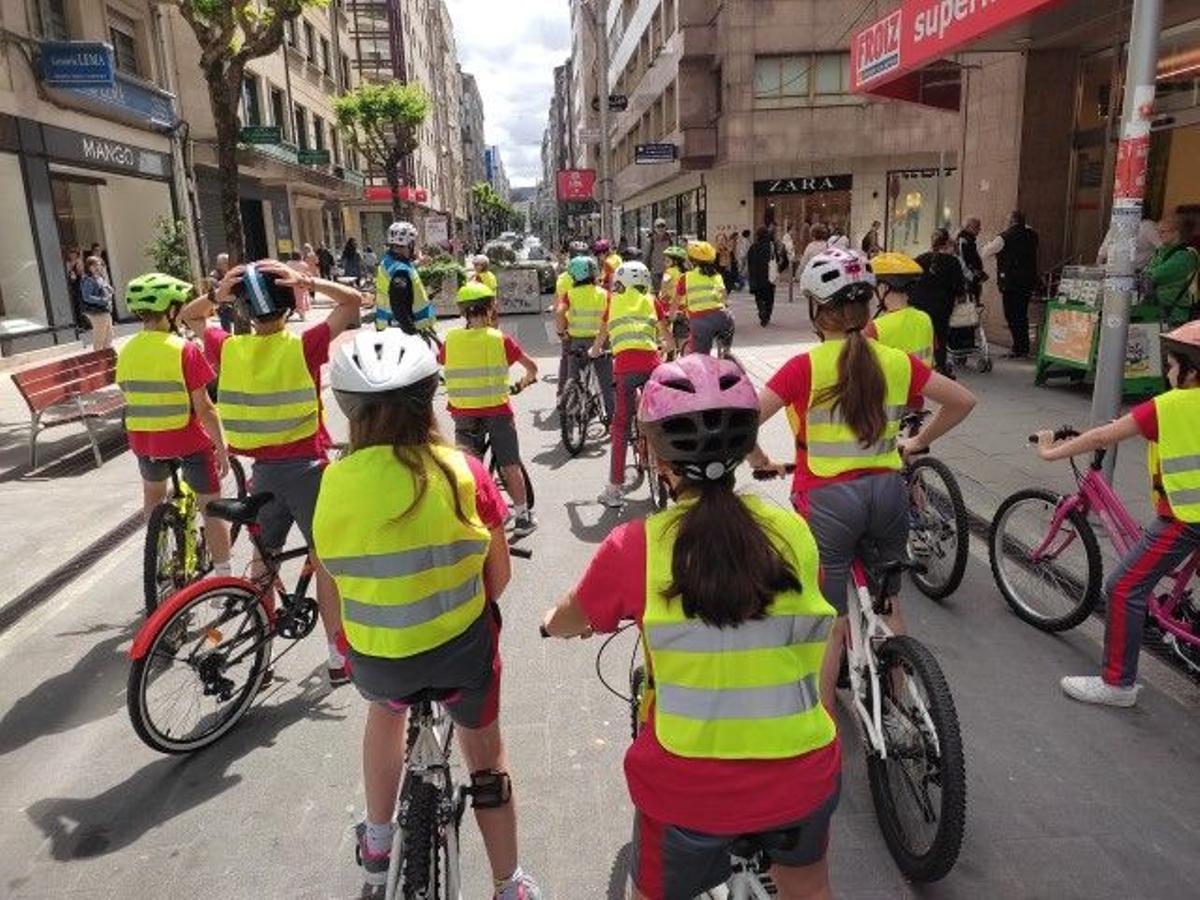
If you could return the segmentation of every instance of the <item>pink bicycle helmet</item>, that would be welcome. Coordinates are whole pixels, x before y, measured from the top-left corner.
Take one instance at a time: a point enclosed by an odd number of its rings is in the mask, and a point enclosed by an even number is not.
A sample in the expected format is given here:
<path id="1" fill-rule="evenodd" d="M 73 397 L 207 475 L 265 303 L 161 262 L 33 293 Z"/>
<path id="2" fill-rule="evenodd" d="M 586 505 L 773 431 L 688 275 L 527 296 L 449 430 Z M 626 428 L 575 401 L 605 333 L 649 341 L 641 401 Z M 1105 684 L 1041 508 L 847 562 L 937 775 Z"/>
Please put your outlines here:
<path id="1" fill-rule="evenodd" d="M 755 445 L 758 431 L 759 405 L 756 392 L 749 378 L 736 361 L 699 354 L 690 354 L 657 367 L 644 388 L 638 413 L 640 426 L 660 458 L 673 464 L 680 474 L 692 481 L 719 480 L 738 466 Z"/>
<path id="2" fill-rule="evenodd" d="M 593 252 L 597 254 L 607 254 L 611 248 L 610 242 L 606 239 L 597 239 L 593 246 Z"/>

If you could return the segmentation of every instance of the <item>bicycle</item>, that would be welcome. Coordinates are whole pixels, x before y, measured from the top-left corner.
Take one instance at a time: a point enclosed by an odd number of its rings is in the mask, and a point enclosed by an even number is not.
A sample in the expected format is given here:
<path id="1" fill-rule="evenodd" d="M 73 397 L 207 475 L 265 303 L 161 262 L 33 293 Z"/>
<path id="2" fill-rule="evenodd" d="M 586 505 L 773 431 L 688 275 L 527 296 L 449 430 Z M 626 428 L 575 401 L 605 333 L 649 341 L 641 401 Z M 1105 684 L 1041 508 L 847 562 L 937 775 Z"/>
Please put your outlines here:
<path id="1" fill-rule="evenodd" d="M 485 429 L 478 437 L 476 447 L 480 459 L 496 483 L 508 496 L 511 506 L 512 494 L 505 481 L 502 470 L 496 459 L 491 447 L 490 439 Z M 533 483 L 523 462 L 520 465 L 526 493 L 526 502 L 529 509 L 534 509 L 535 496 Z M 511 395 L 519 394 L 523 389 L 518 383 L 510 386 L 509 391 Z"/>
<path id="2" fill-rule="evenodd" d="M 204 526 L 200 520 L 197 495 L 180 475 L 180 460 L 170 460 L 170 491 L 166 499 L 154 508 L 148 520 L 143 551 L 143 593 L 146 615 L 150 616 L 164 599 L 212 570 L 212 564 L 205 538 Z M 244 499 L 247 492 L 247 480 L 243 466 L 237 458 L 230 456 L 230 469 L 236 485 L 237 498 Z M 241 524 L 231 527 L 231 546 L 240 532 Z"/>
<path id="3" fill-rule="evenodd" d="M 909 576 L 917 588 L 930 599 L 940 600 L 949 596 L 961 586 L 968 560 L 970 535 L 968 515 L 960 486 L 950 468 L 942 461 L 924 453 L 905 461 L 903 473 L 909 492 L 909 555 L 924 565 L 909 571 Z M 913 411 L 902 417 L 902 430 L 911 437 L 917 434 L 922 423 L 931 413 L 924 411 Z"/>
<path id="4" fill-rule="evenodd" d="M 1017 616 L 1042 631 L 1059 632 L 1077 626 L 1095 610 L 1100 595 L 1103 575 L 1100 546 L 1091 521 L 1097 521 L 1118 554 L 1125 557 L 1141 539 L 1142 529 L 1112 486 L 1105 480 L 1102 469 L 1107 450 L 1095 450 L 1085 472 L 1073 457 L 1069 462 L 1079 490 L 1067 495 L 1039 488 L 1024 489 L 1011 495 L 998 507 L 989 532 L 989 551 L 992 573 L 1002 595 Z M 1200 551 L 1186 560 L 1168 576 L 1170 590 L 1150 596 L 1147 613 L 1163 634 L 1163 638 L 1194 676 L 1200 676 L 1200 602 L 1190 585 L 1200 568 Z M 1065 427 L 1055 431 L 1055 441 L 1078 436 L 1076 429 Z M 1030 586 L 1019 586 L 1017 575 L 1030 575 Z"/>
<path id="5" fill-rule="evenodd" d="M 602 419 L 604 410 L 601 386 L 590 356 L 585 349 L 577 349 L 572 353 L 580 361 L 574 373 L 564 388 L 559 402 L 561 435 L 564 445 L 571 456 L 578 456 L 586 442 L 591 423 Z"/>
<path id="6" fill-rule="evenodd" d="M 634 477 L 626 490 L 626 495 L 636 491 L 645 483 L 649 484 L 650 500 L 655 511 L 665 509 L 671 497 L 669 482 L 658 473 L 657 458 L 646 436 L 641 433 L 636 410 L 640 406 L 641 388 L 636 393 L 632 412 L 629 417 L 629 440 L 633 453 L 633 464 L 626 469 L 632 468 Z"/>

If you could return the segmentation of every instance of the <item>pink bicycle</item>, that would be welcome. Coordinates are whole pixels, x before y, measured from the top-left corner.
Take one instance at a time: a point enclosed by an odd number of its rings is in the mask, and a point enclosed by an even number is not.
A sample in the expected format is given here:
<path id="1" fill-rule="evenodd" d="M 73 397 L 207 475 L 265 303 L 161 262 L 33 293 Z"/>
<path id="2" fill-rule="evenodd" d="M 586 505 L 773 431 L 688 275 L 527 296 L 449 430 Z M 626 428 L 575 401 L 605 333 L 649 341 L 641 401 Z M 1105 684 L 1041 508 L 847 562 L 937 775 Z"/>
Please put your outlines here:
<path id="1" fill-rule="evenodd" d="M 994 578 L 1007 603 L 1020 618 L 1043 631 L 1056 632 L 1071 629 L 1089 616 L 1099 600 L 1103 577 L 1100 547 L 1089 517 L 1093 513 L 1120 556 L 1128 553 L 1141 538 L 1142 528 L 1101 473 L 1105 450 L 1095 452 L 1086 471 L 1082 471 L 1074 458 L 1071 464 L 1079 489 L 1066 497 L 1040 487 L 1021 490 L 1007 498 L 996 511 L 989 534 L 989 555 Z M 1151 596 L 1147 614 L 1162 633 L 1164 642 L 1182 659 L 1192 673 L 1200 676 L 1200 601 L 1192 581 L 1200 565 L 1200 552 L 1193 554 L 1166 579 L 1170 590 Z M 1056 441 L 1079 435 L 1072 427 L 1055 432 Z"/>

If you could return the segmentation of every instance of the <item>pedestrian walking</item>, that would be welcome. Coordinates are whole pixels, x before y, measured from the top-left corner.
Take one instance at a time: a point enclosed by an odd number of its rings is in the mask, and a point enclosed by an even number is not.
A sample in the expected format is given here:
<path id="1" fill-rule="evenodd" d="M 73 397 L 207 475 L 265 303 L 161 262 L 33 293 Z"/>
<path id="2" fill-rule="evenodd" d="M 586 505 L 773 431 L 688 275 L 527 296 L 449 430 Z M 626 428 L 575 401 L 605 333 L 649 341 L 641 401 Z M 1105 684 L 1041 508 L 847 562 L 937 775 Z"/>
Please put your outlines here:
<path id="1" fill-rule="evenodd" d="M 864 236 L 861 243 L 862 252 L 870 258 L 881 252 L 883 248 L 880 241 L 879 232 L 882 223 L 876 220 L 872 222 L 870 228 Z"/>
<path id="2" fill-rule="evenodd" d="M 811 239 L 805 246 L 798 265 L 797 270 L 803 272 L 813 258 L 829 249 L 830 230 L 825 224 L 818 224 L 811 226 L 810 233 Z"/>
<path id="3" fill-rule="evenodd" d="M 343 277 L 353 278 L 356 286 L 361 284 L 364 276 L 363 269 L 363 257 L 358 248 L 357 242 L 354 237 L 349 237 L 346 242 L 343 249 L 341 260 L 341 265 Z"/>
<path id="4" fill-rule="evenodd" d="M 214 268 L 209 273 L 210 288 L 215 290 L 216 286 L 221 282 L 230 268 L 230 257 L 228 253 L 223 252 L 216 255 Z M 235 329 L 235 309 L 233 304 L 222 304 L 217 307 L 217 312 L 221 327 L 226 332 L 233 333 Z"/>
<path id="5" fill-rule="evenodd" d="M 307 313 L 311 306 L 312 296 L 305 283 L 316 276 L 316 272 L 310 268 L 308 264 L 299 252 L 292 251 L 286 264 L 290 268 L 298 272 L 303 276 L 308 275 L 309 279 L 301 281 L 300 285 L 295 288 L 296 298 L 295 311 L 301 321 L 306 321 Z M 305 248 L 311 252 L 311 245 L 305 244 Z"/>
<path id="6" fill-rule="evenodd" d="M 946 228 L 939 228 L 934 231 L 931 241 L 931 249 L 916 258 L 916 262 L 923 269 L 923 274 L 913 287 L 912 306 L 926 313 L 933 323 L 935 337 L 934 348 L 934 359 L 936 371 L 948 377 L 953 377 L 947 358 L 947 354 L 951 314 L 956 300 L 966 292 L 966 283 L 961 264 L 953 252 L 953 243 Z"/>
<path id="7" fill-rule="evenodd" d="M 797 254 L 797 245 L 794 233 L 794 227 L 791 222 L 787 222 L 785 232 L 781 240 L 783 251 L 789 261 L 787 269 L 789 280 L 794 280 L 797 267 L 799 263 L 799 258 Z"/>
<path id="8" fill-rule="evenodd" d="M 984 266 L 977 243 L 977 238 L 982 225 L 978 218 L 972 217 L 967 219 L 957 238 L 957 250 L 964 272 L 968 294 L 974 302 L 978 303 L 982 293 L 982 286 L 989 278 Z"/>
<path id="9" fill-rule="evenodd" d="M 754 243 L 748 248 L 746 269 L 749 289 L 754 297 L 761 326 L 765 327 L 769 324 L 774 308 L 776 283 L 780 269 L 778 256 L 780 252 L 772 238 L 769 229 L 761 225 L 757 230 Z"/>
<path id="10" fill-rule="evenodd" d="M 733 238 L 726 231 L 720 231 L 717 236 L 715 247 L 717 259 L 716 264 L 718 271 L 722 278 L 724 284 L 731 289 L 736 288 L 736 278 L 734 256 L 734 249 L 732 245 Z"/>
<path id="11" fill-rule="evenodd" d="M 366 245 L 365 249 L 362 254 L 362 267 L 364 274 L 364 278 L 368 281 L 372 281 L 375 277 L 378 266 L 378 256 L 371 245 Z"/>
<path id="12" fill-rule="evenodd" d="M 1005 358 L 1028 358 L 1030 350 L 1028 307 L 1038 281 L 1038 233 L 1027 222 L 1024 212 L 1016 210 L 1011 213 L 1006 230 L 987 244 L 982 251 L 982 257 L 995 257 L 997 261 L 997 283 L 1002 296 L 1005 318 L 1012 337 L 1011 351 Z"/>
<path id="13" fill-rule="evenodd" d="M 325 280 L 329 280 L 332 276 L 332 272 L 335 261 L 333 255 L 324 241 L 321 241 L 318 246 L 317 251 L 319 277 Z"/>
<path id="14" fill-rule="evenodd" d="M 672 237 L 668 229 L 666 219 L 659 218 L 654 221 L 652 230 L 645 243 L 644 260 L 651 273 L 653 284 L 659 284 L 667 267 L 664 251 L 673 243 Z"/>
<path id="15" fill-rule="evenodd" d="M 750 229 L 743 229 L 736 239 L 736 250 L 735 255 L 737 267 L 737 289 L 741 289 L 748 284 L 747 264 L 749 251 L 752 244 L 751 233 Z M 769 235 L 773 243 L 773 226 L 767 226 Z"/>
<path id="16" fill-rule="evenodd" d="M 81 331 L 86 320 L 82 303 L 82 281 L 85 275 L 81 250 L 77 247 L 73 247 L 67 251 L 65 262 L 65 269 L 68 286 L 68 290 L 73 316 Z"/>
<path id="17" fill-rule="evenodd" d="M 1161 320 L 1179 326 L 1194 317 L 1197 297 L 1195 292 L 1197 273 L 1200 268 L 1200 254 L 1191 244 L 1192 228 L 1190 223 L 1173 214 L 1164 217 L 1157 225 L 1157 234 L 1161 244 L 1146 265 L 1143 275 L 1143 297 L 1158 306 Z"/>
<path id="18" fill-rule="evenodd" d="M 81 282 L 81 300 L 82 308 L 92 328 L 92 350 L 99 350 L 111 347 L 114 336 L 112 313 L 114 292 L 102 260 L 99 256 L 91 255 L 85 261 L 85 274 Z"/>

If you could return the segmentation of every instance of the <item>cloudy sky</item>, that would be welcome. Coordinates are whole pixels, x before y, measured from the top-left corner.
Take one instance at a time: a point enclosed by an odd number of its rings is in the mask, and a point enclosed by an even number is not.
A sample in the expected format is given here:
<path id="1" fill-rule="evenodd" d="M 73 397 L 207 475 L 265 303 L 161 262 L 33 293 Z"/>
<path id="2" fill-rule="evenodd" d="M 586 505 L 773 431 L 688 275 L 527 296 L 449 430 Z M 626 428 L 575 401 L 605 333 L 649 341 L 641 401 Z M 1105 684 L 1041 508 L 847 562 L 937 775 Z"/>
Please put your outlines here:
<path id="1" fill-rule="evenodd" d="M 570 52 L 569 21 L 569 0 L 523 0 L 519 3 L 507 3 L 502 0 L 446 0 L 454 23 L 459 60 L 464 70 L 476 76 L 483 100 L 487 143 L 499 145 L 501 156 L 513 186 L 532 186 L 541 172 L 540 148 L 553 88 L 553 69 L 565 61 Z"/>

